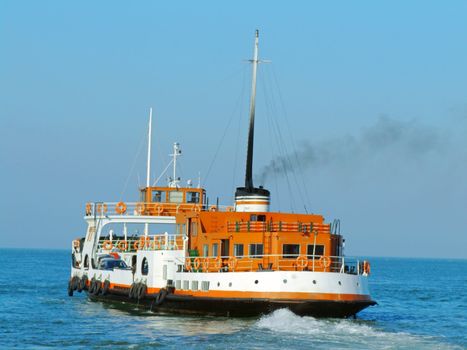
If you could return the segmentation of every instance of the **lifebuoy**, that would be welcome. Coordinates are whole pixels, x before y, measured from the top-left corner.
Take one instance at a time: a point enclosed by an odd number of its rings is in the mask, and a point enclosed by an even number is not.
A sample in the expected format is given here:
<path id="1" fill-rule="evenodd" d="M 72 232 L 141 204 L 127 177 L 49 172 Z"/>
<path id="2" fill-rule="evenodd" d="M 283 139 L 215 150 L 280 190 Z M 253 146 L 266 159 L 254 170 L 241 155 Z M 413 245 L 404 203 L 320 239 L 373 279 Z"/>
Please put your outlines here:
<path id="1" fill-rule="evenodd" d="M 215 260 L 215 268 L 218 270 L 220 270 L 222 266 L 222 261 L 221 257 L 216 257 Z"/>
<path id="2" fill-rule="evenodd" d="M 141 248 L 140 246 L 141 242 L 140 240 L 136 240 L 135 242 L 134 240 L 133 247 L 135 250 L 140 250 Z"/>
<path id="3" fill-rule="evenodd" d="M 195 204 L 194 206 L 193 204 L 192 211 L 196 212 L 200 212 L 201 211 L 201 207 L 200 206 Z"/>
<path id="4" fill-rule="evenodd" d="M 217 210 L 217 206 L 213 205 L 209 208 L 209 211 L 214 212 L 218 211 Z"/>
<path id="5" fill-rule="evenodd" d="M 107 250 L 111 250 L 113 247 L 112 241 L 108 240 L 105 240 L 102 245 L 102 249 Z"/>
<path id="6" fill-rule="evenodd" d="M 199 257 L 196 257 L 194 260 L 193 266 L 195 270 L 199 270 L 201 263 L 201 261 Z"/>
<path id="7" fill-rule="evenodd" d="M 91 203 L 87 203 L 85 209 L 87 210 L 85 211 L 87 216 L 91 215 L 92 209 Z"/>
<path id="8" fill-rule="evenodd" d="M 102 214 L 108 213 L 107 212 L 107 208 L 108 210 L 107 204 L 103 203 L 99 203 L 98 205 L 97 203 L 97 213 Z"/>
<path id="9" fill-rule="evenodd" d="M 308 260 L 306 256 L 298 256 L 296 260 L 297 265 L 300 269 L 304 269 L 308 264 Z"/>
<path id="10" fill-rule="evenodd" d="M 190 265 L 192 265 L 191 262 L 191 258 L 189 257 L 188 256 L 185 260 L 185 267 L 187 271 L 191 271 L 192 266 Z"/>
<path id="11" fill-rule="evenodd" d="M 228 263 L 229 269 L 233 270 L 237 267 L 238 263 L 238 259 L 235 257 L 230 257 L 228 261 Z"/>
<path id="12" fill-rule="evenodd" d="M 154 249 L 159 250 L 161 249 L 161 243 L 158 239 L 157 240 L 155 236 L 154 238 Z"/>
<path id="13" fill-rule="evenodd" d="M 319 265 L 323 268 L 328 268 L 330 266 L 331 262 L 329 257 L 325 256 L 321 256 L 319 260 L 318 261 Z"/>
<path id="14" fill-rule="evenodd" d="M 128 243 L 125 239 L 125 241 L 122 241 L 118 242 L 117 247 L 120 251 L 126 251 L 128 248 Z"/>
<path id="15" fill-rule="evenodd" d="M 204 272 L 207 272 L 209 268 L 210 261 L 208 257 L 206 257 L 202 259 L 202 267 Z"/>
<path id="16" fill-rule="evenodd" d="M 363 263 L 363 268 L 364 274 L 365 272 L 368 276 L 370 274 L 371 270 L 370 264 L 369 262 L 365 260 Z"/>
<path id="17" fill-rule="evenodd" d="M 144 213 L 145 209 L 145 204 L 141 202 L 140 202 L 136 204 L 136 210 L 139 215 L 142 215 Z"/>
<path id="18" fill-rule="evenodd" d="M 160 215 L 162 213 L 163 209 L 162 205 L 158 204 L 155 206 L 155 210 L 156 210 L 158 215 Z"/>
<path id="19" fill-rule="evenodd" d="M 234 207 L 233 206 L 229 206 L 225 209 L 229 212 L 233 212 L 234 211 Z"/>
<path id="20" fill-rule="evenodd" d="M 119 214 L 124 214 L 126 212 L 127 208 L 126 204 L 123 202 L 121 201 L 116 204 L 115 211 Z"/>

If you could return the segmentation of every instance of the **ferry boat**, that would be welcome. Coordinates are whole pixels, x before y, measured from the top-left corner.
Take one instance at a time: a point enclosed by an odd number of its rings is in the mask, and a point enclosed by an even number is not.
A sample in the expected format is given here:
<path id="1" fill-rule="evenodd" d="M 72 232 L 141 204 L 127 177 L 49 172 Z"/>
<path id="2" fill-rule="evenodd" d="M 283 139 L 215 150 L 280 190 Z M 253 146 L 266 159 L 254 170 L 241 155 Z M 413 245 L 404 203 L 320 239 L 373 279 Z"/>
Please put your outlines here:
<path id="1" fill-rule="evenodd" d="M 270 211 L 270 192 L 261 186 L 254 187 L 252 174 L 253 166 L 256 78 L 258 60 L 258 31 L 256 31 L 252 67 L 252 83 L 245 181 L 244 186 L 236 188 L 234 204 L 227 206 L 209 203 L 205 189 L 188 184 L 183 187 L 176 173 L 177 159 L 181 154 L 180 144 L 174 143 L 172 157 L 173 175 L 166 187 L 150 186 L 151 123 L 152 110 L 149 119 L 147 177 L 146 187 L 140 189 L 140 202 L 91 202 L 86 204 L 84 218 L 87 224 L 85 237 L 73 240 L 71 274 L 68 285 L 68 294 L 85 291 L 92 300 L 136 304 L 157 313 L 203 314 L 231 316 L 253 316 L 268 313 L 281 308 L 288 308 L 296 314 L 320 317 L 353 317 L 362 309 L 375 304 L 369 293 L 368 280 L 370 273 L 370 262 L 344 256 L 343 249 L 344 241 L 338 220 L 332 224 L 326 223 L 322 215 L 275 212 Z"/>

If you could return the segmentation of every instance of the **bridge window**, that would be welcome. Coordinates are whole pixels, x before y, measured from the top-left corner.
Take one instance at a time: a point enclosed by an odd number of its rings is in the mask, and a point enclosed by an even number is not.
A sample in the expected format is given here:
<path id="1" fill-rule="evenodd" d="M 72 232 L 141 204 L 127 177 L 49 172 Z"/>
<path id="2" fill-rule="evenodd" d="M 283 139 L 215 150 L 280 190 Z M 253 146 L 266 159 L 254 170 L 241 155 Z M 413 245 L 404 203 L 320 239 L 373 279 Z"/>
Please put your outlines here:
<path id="1" fill-rule="evenodd" d="M 155 202 L 166 202 L 166 192 L 164 191 L 153 191 L 153 196 L 152 201 Z"/>
<path id="2" fill-rule="evenodd" d="M 261 215 L 251 214 L 250 217 L 250 221 L 254 221 L 265 222 L 266 220 L 266 215 Z"/>
<path id="3" fill-rule="evenodd" d="M 239 257 L 243 257 L 244 253 L 244 249 L 243 251 L 244 245 L 242 244 L 234 244 L 234 256 Z"/>
<path id="4" fill-rule="evenodd" d="M 212 256 L 217 257 L 219 254 L 219 244 L 217 243 L 213 243 L 212 246 Z"/>
<path id="5" fill-rule="evenodd" d="M 298 244 L 283 244 L 283 258 L 288 258 L 295 259 L 300 253 L 300 245 Z"/>
<path id="6" fill-rule="evenodd" d="M 249 256 L 255 258 L 260 256 L 263 255 L 263 244 L 250 244 L 249 247 Z"/>
<path id="7" fill-rule="evenodd" d="M 315 252 L 314 255 L 316 256 L 320 256 L 324 255 L 324 245 L 315 245 L 317 246 L 312 245 L 308 245 L 307 248 L 307 254 L 309 258 L 312 258 L 313 256 L 313 251 Z"/>
<path id="8" fill-rule="evenodd" d="M 189 203 L 199 203 L 199 193 L 197 192 L 187 192 L 186 195 L 186 202 Z"/>
<path id="9" fill-rule="evenodd" d="M 209 257 L 209 246 L 208 244 L 204 244 L 203 247 L 203 256 L 207 257 L 208 255 Z"/>
<path id="10" fill-rule="evenodd" d="M 182 203 L 183 201 L 183 192 L 181 191 L 170 191 L 169 194 L 169 202 L 174 203 Z"/>

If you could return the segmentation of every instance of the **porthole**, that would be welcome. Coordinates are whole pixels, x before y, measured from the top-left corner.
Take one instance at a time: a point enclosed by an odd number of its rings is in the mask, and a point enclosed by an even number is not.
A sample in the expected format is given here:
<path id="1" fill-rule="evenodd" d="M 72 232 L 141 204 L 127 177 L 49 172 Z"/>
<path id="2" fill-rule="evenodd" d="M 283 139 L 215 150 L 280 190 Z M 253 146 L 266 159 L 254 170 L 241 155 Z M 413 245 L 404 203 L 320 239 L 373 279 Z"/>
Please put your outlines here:
<path id="1" fill-rule="evenodd" d="M 315 280 L 312 281 L 314 285 L 315 284 L 318 282 Z"/>
<path id="2" fill-rule="evenodd" d="M 232 285 L 232 282 L 229 282 L 229 287 L 233 286 Z"/>
<path id="3" fill-rule="evenodd" d="M 146 257 L 144 257 L 141 264 L 141 274 L 144 275 L 148 275 L 149 265 L 148 267 L 148 262 Z"/>
<path id="4" fill-rule="evenodd" d="M 218 281 L 217 286 L 220 287 L 220 282 L 219 283 Z"/>
<path id="5" fill-rule="evenodd" d="M 338 281 L 338 284 L 341 285 L 342 285 L 341 281 Z"/>
<path id="6" fill-rule="evenodd" d="M 254 280 L 256 281 L 253 283 L 258 284 L 258 280 Z"/>
<path id="7" fill-rule="evenodd" d="M 287 279 L 284 279 L 283 282 L 285 285 L 287 283 Z"/>

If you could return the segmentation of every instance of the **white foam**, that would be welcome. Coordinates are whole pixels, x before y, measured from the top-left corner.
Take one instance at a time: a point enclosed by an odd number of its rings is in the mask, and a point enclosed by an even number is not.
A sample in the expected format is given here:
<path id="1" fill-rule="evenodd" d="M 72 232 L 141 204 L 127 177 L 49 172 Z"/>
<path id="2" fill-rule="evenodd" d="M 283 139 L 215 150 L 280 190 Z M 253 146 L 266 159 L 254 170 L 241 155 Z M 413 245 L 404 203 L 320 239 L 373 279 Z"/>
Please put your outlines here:
<path id="1" fill-rule="evenodd" d="M 312 317 L 302 317 L 298 316 L 287 309 L 281 309 L 259 319 L 254 326 L 260 329 L 281 334 L 285 337 L 292 335 L 298 336 L 302 336 L 313 343 L 314 347 L 333 348 L 339 348 L 343 349 L 348 348 L 389 349 L 415 349 L 419 348 L 428 349 L 459 349 L 459 347 L 450 344 L 442 343 L 431 337 L 415 335 L 401 332 L 390 332 L 379 329 L 372 325 L 367 321 L 344 319 L 316 319 Z"/>

